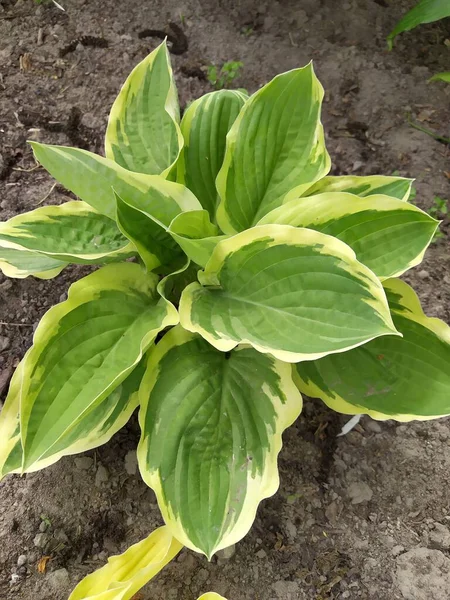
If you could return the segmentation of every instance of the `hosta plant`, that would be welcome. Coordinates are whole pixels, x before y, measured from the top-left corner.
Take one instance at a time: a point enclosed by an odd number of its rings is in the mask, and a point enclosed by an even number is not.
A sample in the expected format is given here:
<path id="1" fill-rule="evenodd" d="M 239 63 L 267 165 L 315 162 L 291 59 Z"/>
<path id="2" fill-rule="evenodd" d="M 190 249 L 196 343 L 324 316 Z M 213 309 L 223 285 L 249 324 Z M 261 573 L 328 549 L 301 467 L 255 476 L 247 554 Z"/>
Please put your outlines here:
<path id="1" fill-rule="evenodd" d="M 184 546 L 208 556 L 240 540 L 250 529 L 259 503 L 278 488 L 277 461 L 283 430 L 294 422 L 302 408 L 302 393 L 318 398 L 340 413 L 369 415 L 378 419 L 430 419 L 450 414 L 450 328 L 438 319 L 425 317 L 415 292 L 398 277 L 421 261 L 439 223 L 408 201 L 412 181 L 398 176 L 329 176 L 330 164 L 320 117 L 323 90 L 310 65 L 281 74 L 248 98 L 243 92 L 224 90 L 209 93 L 191 104 L 180 122 L 176 90 L 167 52 L 163 43 L 132 71 L 113 105 L 106 132 L 105 158 L 83 150 L 31 142 L 37 160 L 80 200 L 39 208 L 0 225 L 0 264 L 6 276 L 53 278 L 70 263 L 101 266 L 70 287 L 67 300 L 49 310 L 35 331 L 33 344 L 14 374 L 0 420 L 0 474 L 32 472 L 54 463 L 62 456 L 86 451 L 105 443 L 124 425 L 138 406 L 142 434 L 138 449 L 140 473 L 157 497 L 166 526 L 79 584 L 71 599 L 100 598 L 127 600 Z"/>

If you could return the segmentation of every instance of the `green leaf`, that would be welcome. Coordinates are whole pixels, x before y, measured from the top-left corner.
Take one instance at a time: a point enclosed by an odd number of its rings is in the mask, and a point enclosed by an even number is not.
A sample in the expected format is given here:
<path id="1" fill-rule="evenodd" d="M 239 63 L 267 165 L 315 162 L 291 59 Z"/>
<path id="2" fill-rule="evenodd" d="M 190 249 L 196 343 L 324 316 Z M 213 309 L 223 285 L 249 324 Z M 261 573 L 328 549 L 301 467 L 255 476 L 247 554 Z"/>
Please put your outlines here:
<path id="1" fill-rule="evenodd" d="M 96 211 L 84 202 L 73 201 L 57 206 L 46 206 L 14 217 L 8 221 L 0 223 L 0 257 L 4 248 L 14 249 L 25 252 L 38 253 L 66 263 L 88 264 L 103 263 L 124 259 L 135 254 L 135 249 L 121 233 L 112 220 Z"/>
<path id="2" fill-rule="evenodd" d="M 450 16 L 450 2 L 447 0 L 420 0 L 397 24 L 393 30 L 389 35 L 387 39 L 389 49 L 392 50 L 394 39 L 400 33 L 411 30 L 419 25 L 436 21 Z"/>
<path id="3" fill-rule="evenodd" d="M 68 264 L 47 256 L 27 251 L 0 247 L 0 269 L 7 277 L 20 279 L 32 275 L 37 278 L 42 279 L 50 279 L 57 276 Z"/>
<path id="4" fill-rule="evenodd" d="M 215 349 L 200 337 L 178 327 L 173 329 L 152 349 L 140 391 L 140 422 L 142 433 L 138 451 L 140 470 L 145 481 L 155 492 L 166 523 L 175 537 L 187 546 L 210 557 L 217 551 L 240 540 L 251 527 L 259 502 L 275 493 L 278 487 L 277 456 L 281 448 L 281 433 L 300 415 L 302 400 L 293 383 L 291 366 L 249 348 L 241 347 L 227 355 Z"/>
<path id="5" fill-rule="evenodd" d="M 428 80 L 429 82 L 440 81 L 450 83 L 450 71 L 446 72 L 437 73 Z"/>
<path id="6" fill-rule="evenodd" d="M 183 213 L 174 218 L 168 231 L 190 259 L 204 268 L 218 242 L 229 236 L 219 235 L 218 227 L 211 223 L 208 212 L 205 210 L 200 211 L 191 211 Z"/>
<path id="7" fill-rule="evenodd" d="M 153 175 L 167 175 L 177 159 L 183 144 L 183 138 L 179 126 L 179 111 L 177 94 L 165 41 L 133 69 L 123 86 L 111 109 L 105 140 L 106 156 L 128 170 Z"/>
<path id="8" fill-rule="evenodd" d="M 160 527 L 154 531 L 145 539 L 127 549 L 122 555 L 110 557 L 106 565 L 83 579 L 76 587 L 70 596 L 68 600 L 132 600 L 140 589 L 160 572 L 181 550 L 182 546 L 170 533 L 167 527 Z"/>
<path id="9" fill-rule="evenodd" d="M 271 210 L 300 195 L 316 181 L 326 175 L 330 168 L 330 159 L 325 148 L 323 129 L 319 118 L 324 90 L 315 75 L 311 63 L 307 66 L 279 75 L 250 98 L 241 110 L 228 135 L 224 163 L 218 175 L 216 183 L 221 200 L 217 215 L 218 224 L 224 233 L 235 233 L 250 227 Z"/>
<path id="10" fill-rule="evenodd" d="M 188 286 L 182 295 L 180 305 L 180 322 L 187 330 L 199 333 L 219 350 L 229 351 L 239 343 L 248 343 L 261 352 L 271 353 L 278 359 L 293 362 L 312 359 L 360 345 L 378 336 L 397 333 L 392 323 L 385 295 L 380 282 L 370 270 L 356 260 L 354 252 L 347 245 L 333 237 L 307 229 L 296 228 L 285 225 L 267 225 L 256 227 L 218 243 L 204 271 L 199 273 L 201 285 L 194 283 Z"/>
<path id="11" fill-rule="evenodd" d="M 414 180 L 406 178 L 394 176 L 382 176 L 376 175 L 374 176 L 328 176 L 318 181 L 303 194 L 305 196 L 310 196 L 328 192 L 344 192 L 354 194 L 361 197 L 381 194 L 402 200 L 407 201 L 410 194 L 412 185 Z"/>
<path id="12" fill-rule="evenodd" d="M 395 325 L 404 337 L 384 336 L 343 354 L 331 355 L 316 361 L 296 364 L 299 390 L 310 396 L 320 398 L 334 410 L 347 414 L 367 414 L 377 419 L 394 419 L 407 422 L 412 419 L 429 419 L 450 415 L 450 327 L 439 319 L 425 317 L 415 292 L 406 283 L 397 279 L 391 279 L 384 282 Z"/>
<path id="13" fill-rule="evenodd" d="M 209 213 L 210 217 L 214 221 L 218 198 L 215 181 L 224 159 L 226 138 L 227 134 L 248 97 L 238 91 L 222 90 L 204 95 L 189 106 L 184 115 L 181 124 L 181 130 L 185 141 L 185 145 L 178 164 L 178 181 L 183 182 L 196 196 L 202 205 Z"/>
<path id="14" fill-rule="evenodd" d="M 163 177 L 131 172 L 112 161 L 87 151 L 75 148 L 40 144 L 36 142 L 30 142 L 36 158 L 49 172 L 56 179 L 81 199 L 99 212 L 113 219 L 116 219 L 116 207 L 113 189 L 131 205 L 146 208 L 156 222 L 169 226 L 174 217 L 182 211 L 201 209 L 201 205 L 192 193 L 182 185 L 167 181 Z"/>
<path id="15" fill-rule="evenodd" d="M 168 235 L 166 226 L 156 221 L 148 211 L 146 204 L 142 204 L 142 209 L 126 202 L 116 193 L 115 195 L 117 207 L 117 213 L 116 218 L 118 226 L 124 235 L 134 244 L 146 267 L 150 271 L 161 265 L 171 265 L 181 257 L 182 253 L 177 243 L 173 240 L 172 236 Z"/>
<path id="16" fill-rule="evenodd" d="M 132 372 L 114 391 L 91 410 L 85 413 L 59 439 L 43 456 L 26 471 L 31 472 L 43 469 L 56 462 L 63 456 L 84 452 L 107 443 L 115 433 L 125 425 L 138 404 L 138 396 L 137 392 L 143 376 L 145 363 L 142 359 L 139 364 Z M 0 479 L 8 473 L 20 472 L 23 459 L 20 430 L 20 387 L 22 379 L 22 371 L 24 362 L 16 372 L 11 382 L 10 392 L 6 403 L 0 415 Z"/>
<path id="17" fill-rule="evenodd" d="M 11 389 L 6 402 L 14 403 L 12 396 L 19 394 L 21 421 L 20 425 L 23 453 L 22 471 L 28 470 L 38 461 L 49 454 L 62 437 L 122 383 L 139 362 L 159 331 L 178 322 L 178 316 L 174 307 L 157 293 L 158 276 L 146 273 L 139 265 L 131 263 L 117 263 L 102 268 L 72 285 L 66 301 L 50 309 L 44 316 L 35 332 L 33 345 L 19 366 L 20 385 Z"/>
<path id="18" fill-rule="evenodd" d="M 373 195 L 363 198 L 347 193 L 333 192 L 297 199 L 289 202 L 271 212 L 261 220 L 260 224 L 275 223 L 310 228 L 335 237 L 346 243 L 355 251 L 357 259 L 369 268 L 381 279 L 399 275 L 422 261 L 426 249 L 431 242 L 439 223 L 429 215 L 413 205 L 384 195 Z"/>

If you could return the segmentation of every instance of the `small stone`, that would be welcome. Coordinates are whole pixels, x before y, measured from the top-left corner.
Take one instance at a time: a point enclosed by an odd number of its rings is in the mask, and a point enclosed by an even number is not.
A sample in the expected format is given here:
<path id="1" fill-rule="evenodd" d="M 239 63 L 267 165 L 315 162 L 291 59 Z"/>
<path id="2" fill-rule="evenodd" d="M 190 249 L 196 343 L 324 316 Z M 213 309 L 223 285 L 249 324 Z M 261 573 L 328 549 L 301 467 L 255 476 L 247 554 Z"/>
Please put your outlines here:
<path id="1" fill-rule="evenodd" d="M 405 550 L 404 546 L 400 545 L 396 545 L 392 548 L 391 552 L 392 556 L 396 557 L 401 554 Z"/>
<path id="2" fill-rule="evenodd" d="M 63 529 L 56 529 L 53 535 L 54 539 L 61 543 L 66 544 L 70 541 L 68 537 Z"/>
<path id="3" fill-rule="evenodd" d="M 14 573 L 11 576 L 10 584 L 12 585 L 16 584 L 20 580 L 20 576 L 18 574 Z"/>
<path id="4" fill-rule="evenodd" d="M 49 573 L 48 574 L 46 579 L 49 587 L 59 594 L 69 587 L 70 581 L 68 572 L 65 568 L 61 568 Z"/>
<path id="5" fill-rule="evenodd" d="M 262 559 L 266 558 L 267 554 L 263 549 L 261 549 L 256 553 L 256 557 L 260 559 Z"/>
<path id="6" fill-rule="evenodd" d="M 48 529 L 48 523 L 44 520 L 42 520 L 39 526 L 39 531 L 43 533 L 44 532 Z"/>
<path id="7" fill-rule="evenodd" d="M 11 343 L 9 338 L 5 336 L 0 336 L 0 352 L 2 352 L 8 349 L 9 348 Z"/>
<path id="8" fill-rule="evenodd" d="M 39 548 L 45 548 L 45 547 L 48 543 L 50 539 L 50 537 L 47 533 L 43 532 L 41 532 L 36 535 L 33 541 L 34 545 Z"/>
<path id="9" fill-rule="evenodd" d="M 236 549 L 234 544 L 217 552 L 217 557 L 221 560 L 228 560 L 230 559 L 234 556 Z"/>
<path id="10" fill-rule="evenodd" d="M 377 421 L 370 418 L 367 418 L 364 423 L 364 428 L 368 431 L 375 433 L 381 433 L 382 429 L 380 425 Z"/>
<path id="11" fill-rule="evenodd" d="M 370 501 L 373 495 L 372 489 L 364 482 L 354 482 L 349 485 L 347 489 L 347 494 L 351 500 L 352 504 L 358 504 Z"/>
<path id="12" fill-rule="evenodd" d="M 339 511 L 337 503 L 333 501 L 327 507 L 325 511 L 325 514 L 328 520 L 332 525 L 336 524 L 338 516 Z"/>
<path id="13" fill-rule="evenodd" d="M 135 451 L 133 450 L 129 450 L 125 456 L 125 468 L 126 472 L 130 475 L 136 475 L 138 463 L 137 462 L 137 456 Z"/>
<path id="14" fill-rule="evenodd" d="M 440 550 L 432 550 L 422 547 L 413 549 L 401 555 L 397 558 L 397 565 L 396 582 L 403 597 L 407 600 L 422 600 L 441 599 L 448 598 L 448 591 L 450 588 L 450 560 Z"/>
<path id="15" fill-rule="evenodd" d="M 109 473 L 107 469 L 101 464 L 99 464 L 96 474 L 95 479 L 95 486 L 100 487 L 109 480 Z"/>
<path id="16" fill-rule="evenodd" d="M 79 41 L 75 49 L 76 52 L 82 52 L 84 49 L 84 47 L 82 43 L 80 42 Z"/>
<path id="17" fill-rule="evenodd" d="M 26 565 L 27 561 L 27 556 L 24 554 L 23 554 L 19 556 L 17 560 L 17 565 L 18 567 L 22 567 L 22 566 Z"/>
<path id="18" fill-rule="evenodd" d="M 74 462 L 77 469 L 84 470 L 88 470 L 92 467 L 93 463 L 93 459 L 91 457 L 87 456 L 83 456 L 81 457 L 76 457 Z"/>
<path id="19" fill-rule="evenodd" d="M 418 272 L 418 277 L 423 280 L 426 279 L 427 279 L 431 276 L 430 275 L 428 271 L 423 269 Z"/>
<path id="20" fill-rule="evenodd" d="M 450 550 L 450 530 L 446 527 L 440 523 L 436 522 L 434 525 L 434 530 L 431 531 L 429 535 L 429 546 L 434 549 L 441 550 Z"/>

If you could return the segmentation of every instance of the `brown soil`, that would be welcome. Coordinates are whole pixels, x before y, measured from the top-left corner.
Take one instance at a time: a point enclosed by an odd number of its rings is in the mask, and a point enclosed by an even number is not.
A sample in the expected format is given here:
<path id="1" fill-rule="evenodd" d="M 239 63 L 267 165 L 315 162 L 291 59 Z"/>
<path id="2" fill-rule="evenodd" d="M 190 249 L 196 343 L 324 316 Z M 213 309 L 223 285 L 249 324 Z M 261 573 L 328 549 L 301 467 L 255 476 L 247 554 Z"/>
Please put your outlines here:
<path id="1" fill-rule="evenodd" d="M 417 205 L 429 210 L 435 196 L 449 199 L 450 147 L 409 126 L 406 115 L 424 127 L 449 138 L 450 85 L 426 83 L 431 74 L 449 69 L 450 20 L 422 27 L 399 38 L 393 53 L 386 52 L 385 37 L 401 14 L 414 1 L 370 0 L 168 0 L 164 1 L 64 0 L 65 14 L 48 2 L 38 6 L 31 0 L 0 0 L 0 215 L 3 219 L 45 203 L 61 203 L 69 195 L 41 169 L 36 169 L 26 139 L 79 146 L 100 153 L 109 108 L 129 70 L 160 42 L 157 37 L 139 37 L 145 28 L 168 32 L 174 39 L 173 65 L 182 105 L 211 89 L 204 76 L 204 66 L 240 59 L 245 69 L 236 84 L 252 91 L 279 72 L 313 61 L 327 93 L 323 115 L 334 174 L 389 174 L 394 171 L 417 178 Z M 230 558 L 222 556 L 211 561 L 186 551 L 141 593 L 143 599 L 189 600 L 212 589 L 232 600 L 359 599 L 445 600 L 450 598 L 450 420 L 404 425 L 391 422 L 378 424 L 366 418 L 346 437 L 335 438 L 345 418 L 333 414 L 317 401 L 309 401 L 297 423 L 286 434 L 280 461 L 281 487 L 277 495 L 261 504 L 253 529 Z M 104 563 L 107 558 L 147 535 L 161 521 L 153 493 L 132 469 L 139 428 L 134 420 L 107 445 L 80 457 L 68 457 L 43 472 L 22 477 L 10 476 L 0 483 L 0 600 L 62 600 L 81 577 Z M 48 308 L 63 297 L 69 284 L 87 271 L 73 266 L 51 282 L 0 279 L 0 385 L 30 344 L 34 325 Z M 406 276 L 419 292 L 427 313 L 450 321 L 450 276 L 449 221 L 443 221 L 444 237 L 432 245 L 423 264 Z M 43 575 L 36 571 L 41 556 L 52 556 Z M 36 540 L 44 516 L 49 528 Z"/>

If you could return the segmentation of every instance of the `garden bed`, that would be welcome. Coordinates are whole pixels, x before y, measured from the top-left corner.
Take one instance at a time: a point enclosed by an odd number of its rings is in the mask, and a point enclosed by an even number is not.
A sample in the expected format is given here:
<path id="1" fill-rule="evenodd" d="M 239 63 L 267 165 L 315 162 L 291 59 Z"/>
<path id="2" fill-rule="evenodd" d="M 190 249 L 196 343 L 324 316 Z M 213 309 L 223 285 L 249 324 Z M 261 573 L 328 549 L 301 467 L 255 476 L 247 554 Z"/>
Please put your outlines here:
<path id="1" fill-rule="evenodd" d="M 412 127 L 407 120 L 448 138 L 450 117 L 450 85 L 426 82 L 434 73 L 449 69 L 449 21 L 422 27 L 397 39 L 394 51 L 387 53 L 385 39 L 402 12 L 413 3 L 381 0 L 286 0 L 282 1 L 178 0 L 136 2 L 61 0 L 65 13 L 51 3 L 35 4 L 32 0 L 0 0 L 0 214 L 2 220 L 45 203 L 59 204 L 72 196 L 35 165 L 27 139 L 81 147 L 101 154 L 108 111 L 127 73 L 168 33 L 181 107 L 212 88 L 207 78 L 208 66 L 241 60 L 243 69 L 233 85 L 253 91 L 278 73 L 311 61 L 326 90 L 323 118 L 334 174 L 393 174 L 417 178 L 415 203 L 424 210 L 434 209 L 436 197 L 450 200 L 450 146 Z M 209 562 L 185 549 L 142 593 L 142 600 L 191 600 L 213 589 L 231 600 L 364 599 L 446 600 L 450 587 L 450 419 L 417 424 L 378 423 L 366 418 L 348 436 L 335 438 L 346 418 L 335 415 L 318 401 L 307 401 L 301 418 L 286 432 L 279 462 L 281 486 L 277 496 L 263 502 L 251 532 L 240 544 Z M 45 471 L 20 478 L 11 475 L 0 483 L 0 600 L 62 600 L 83 576 L 152 531 L 161 521 L 154 494 L 140 479 L 134 455 L 140 432 L 135 417 L 108 445 L 80 456 L 65 458 Z M 8 280 L 0 274 L 0 392 L 4 400 L 8 377 L 30 344 L 34 327 L 48 307 L 64 298 L 69 284 L 90 268 L 72 266 L 48 283 L 36 279 Z M 450 221 L 444 219 L 441 238 L 431 245 L 425 261 L 405 277 L 419 293 L 426 313 L 450 321 Z"/>

